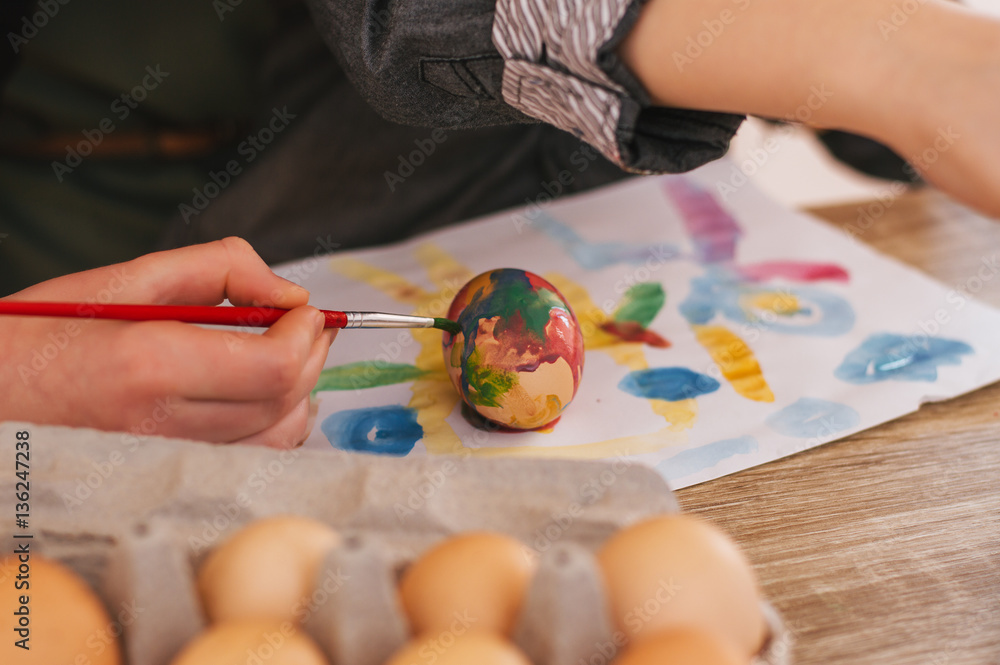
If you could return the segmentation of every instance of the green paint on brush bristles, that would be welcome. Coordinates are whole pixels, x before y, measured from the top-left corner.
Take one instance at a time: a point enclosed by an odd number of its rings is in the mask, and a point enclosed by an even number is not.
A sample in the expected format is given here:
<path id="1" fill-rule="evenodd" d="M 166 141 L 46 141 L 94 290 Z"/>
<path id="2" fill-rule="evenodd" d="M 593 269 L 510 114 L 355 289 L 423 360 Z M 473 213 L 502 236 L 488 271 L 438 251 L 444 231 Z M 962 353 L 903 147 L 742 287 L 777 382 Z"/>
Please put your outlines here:
<path id="1" fill-rule="evenodd" d="M 446 318 L 439 318 L 435 317 L 433 327 L 450 333 L 454 335 L 461 331 L 459 324 Z"/>

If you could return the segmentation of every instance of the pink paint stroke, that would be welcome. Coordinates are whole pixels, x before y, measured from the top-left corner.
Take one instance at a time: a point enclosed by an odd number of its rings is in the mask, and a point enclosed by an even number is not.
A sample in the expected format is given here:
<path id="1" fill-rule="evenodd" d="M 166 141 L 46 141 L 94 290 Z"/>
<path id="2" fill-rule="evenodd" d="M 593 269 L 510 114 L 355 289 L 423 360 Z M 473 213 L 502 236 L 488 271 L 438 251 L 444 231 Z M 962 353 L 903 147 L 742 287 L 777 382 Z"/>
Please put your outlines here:
<path id="1" fill-rule="evenodd" d="M 699 261 L 705 263 L 716 263 L 730 261 L 735 257 L 737 242 L 743 233 L 736 219 L 720 205 L 712 193 L 682 176 L 666 176 L 661 181 L 663 190 L 679 212 L 683 223 L 694 244 L 695 254 Z"/>
<path id="2" fill-rule="evenodd" d="M 793 261 L 769 261 L 754 264 L 738 266 L 738 270 L 744 277 L 753 281 L 763 281 L 773 278 L 780 277 L 796 281 L 809 282 L 828 280 L 845 282 L 849 281 L 849 273 L 843 268 L 835 264 Z"/>

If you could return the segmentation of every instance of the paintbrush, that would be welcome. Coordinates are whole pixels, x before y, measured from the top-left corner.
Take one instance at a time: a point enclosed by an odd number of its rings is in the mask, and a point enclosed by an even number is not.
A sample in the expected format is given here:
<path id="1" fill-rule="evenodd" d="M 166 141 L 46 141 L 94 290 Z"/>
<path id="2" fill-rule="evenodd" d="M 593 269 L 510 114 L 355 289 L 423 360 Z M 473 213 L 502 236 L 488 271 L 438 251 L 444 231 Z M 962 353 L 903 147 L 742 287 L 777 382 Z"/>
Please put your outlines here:
<path id="1" fill-rule="evenodd" d="M 191 323 L 256 327 L 269 327 L 290 310 L 279 308 L 154 305 L 0 301 L 0 315 L 16 315 L 81 318 L 93 318 L 136 321 L 169 320 Z M 458 324 L 446 318 L 429 317 L 376 312 L 320 310 L 326 318 L 325 328 L 435 328 L 454 334 L 461 330 Z"/>

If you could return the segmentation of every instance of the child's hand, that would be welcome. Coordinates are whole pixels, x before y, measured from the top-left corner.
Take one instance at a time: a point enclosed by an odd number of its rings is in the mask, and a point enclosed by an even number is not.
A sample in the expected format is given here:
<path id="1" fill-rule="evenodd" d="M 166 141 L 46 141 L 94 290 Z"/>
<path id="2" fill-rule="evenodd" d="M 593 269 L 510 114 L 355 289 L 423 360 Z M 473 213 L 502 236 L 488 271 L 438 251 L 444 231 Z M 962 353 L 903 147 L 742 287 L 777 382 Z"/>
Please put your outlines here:
<path id="1" fill-rule="evenodd" d="M 244 442 L 285 448 L 299 444 L 306 434 L 310 394 L 324 363 L 336 331 L 323 329 L 323 316 L 307 304 L 308 291 L 275 275 L 244 240 L 229 237 L 221 241 L 143 256 L 133 261 L 50 280 L 9 296 L 15 300 L 89 302 L 95 310 L 102 303 L 217 305 L 226 297 L 235 305 L 296 308 L 260 335 L 241 329 L 209 330 L 178 322 L 128 322 L 68 318 L 0 317 L 0 374 L 5 396 L 0 406 L 0 418 L 133 432 L 139 435 L 179 436 L 215 442 Z"/>

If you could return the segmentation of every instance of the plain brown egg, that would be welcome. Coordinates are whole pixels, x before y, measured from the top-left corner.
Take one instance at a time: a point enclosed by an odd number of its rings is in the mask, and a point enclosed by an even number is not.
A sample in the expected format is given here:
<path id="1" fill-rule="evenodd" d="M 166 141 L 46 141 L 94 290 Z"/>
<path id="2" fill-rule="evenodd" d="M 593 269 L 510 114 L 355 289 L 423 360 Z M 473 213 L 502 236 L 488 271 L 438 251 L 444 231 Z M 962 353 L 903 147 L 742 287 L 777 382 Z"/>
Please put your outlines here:
<path id="1" fill-rule="evenodd" d="M 718 640 L 730 643 L 741 653 L 748 657 L 758 653 L 766 636 L 767 626 L 759 606 L 759 596 L 755 574 L 738 547 L 719 529 L 700 519 L 684 515 L 672 515 L 652 518 L 623 529 L 611 537 L 600 550 L 598 558 L 605 580 L 612 616 L 620 629 L 634 642 L 664 630 L 688 627 L 704 631 Z"/>
<path id="2" fill-rule="evenodd" d="M 511 634 L 535 567 L 535 556 L 518 541 L 506 535 L 489 532 L 469 532 L 446 539 L 425 553 L 406 569 L 400 584 L 400 598 L 414 634 L 431 633 L 454 630 L 456 625 L 470 626 L 478 631 L 490 631 L 503 635 Z"/>
<path id="3" fill-rule="evenodd" d="M 265 663 L 269 665 L 328 665 L 328 661 L 318 647 L 308 636 L 298 631 L 288 622 L 279 623 L 251 620 L 239 620 L 220 623 L 210 627 L 191 642 L 174 658 L 170 665 L 250 665 L 254 663 Z"/>
<path id="4" fill-rule="evenodd" d="M 0 663 L 7 665 L 48 665 L 86 663 L 90 665 L 120 665 L 122 660 L 118 637 L 121 628 L 114 624 L 100 599 L 77 574 L 57 561 L 31 553 L 28 562 L 20 562 L 17 556 L 9 556 L 0 561 L 0 611 L 2 615 L 3 637 L 0 641 Z M 24 625 L 21 612 L 26 605 L 27 650 L 17 647 L 15 642 L 24 638 L 14 630 Z"/>
<path id="5" fill-rule="evenodd" d="M 238 619 L 260 619 L 276 621 L 294 621 L 305 614 L 325 554 L 340 542 L 339 535 L 328 525 L 313 519 L 297 516 L 278 516 L 258 520 L 240 530 L 210 554 L 199 569 L 197 584 L 206 615 L 211 622 Z"/>
<path id="6" fill-rule="evenodd" d="M 426 635 L 411 641 L 394 654 L 385 665 L 416 665 L 420 664 L 449 665 L 532 665 L 526 656 L 512 644 L 494 633 L 471 630 L 460 634 L 448 632 Z"/>
<path id="7" fill-rule="evenodd" d="M 631 646 L 614 661 L 614 665 L 749 665 L 750 659 L 739 654 L 729 644 L 721 643 L 703 632 L 682 629 L 654 635 Z"/>

